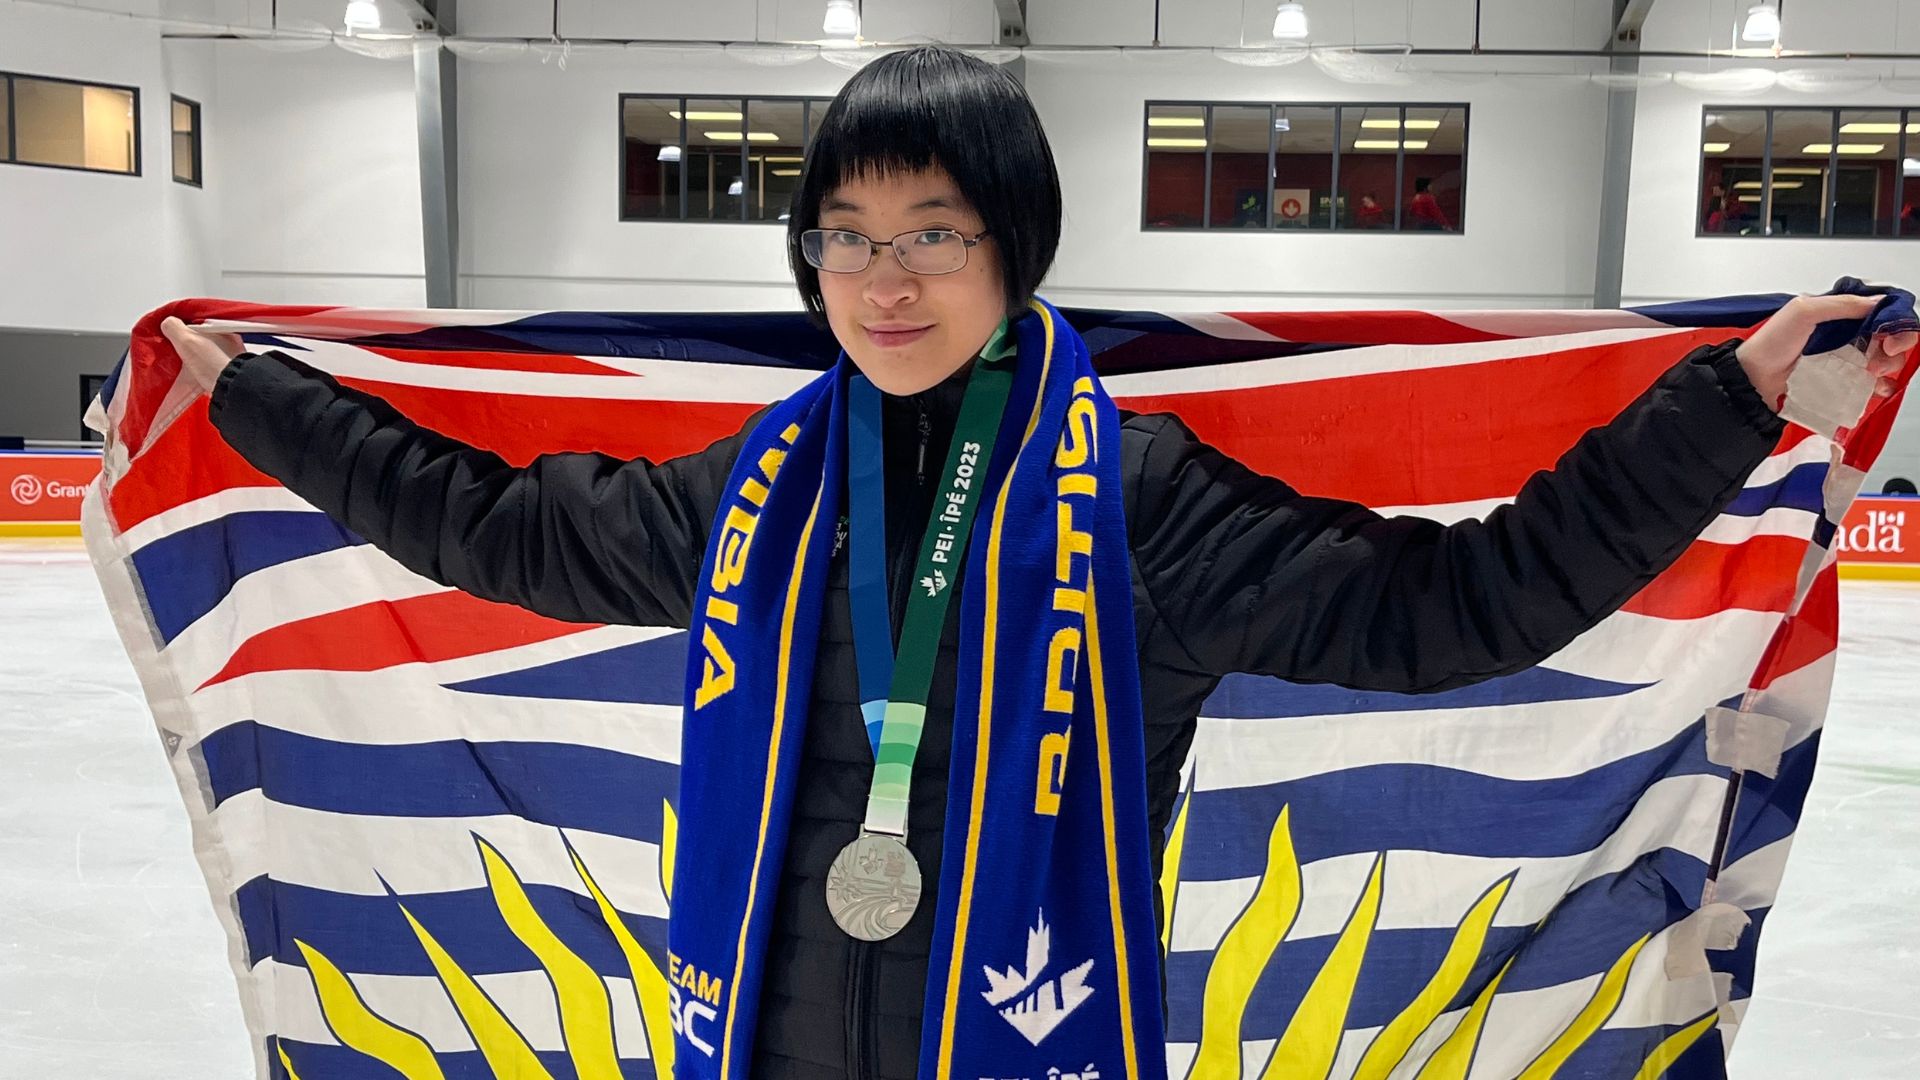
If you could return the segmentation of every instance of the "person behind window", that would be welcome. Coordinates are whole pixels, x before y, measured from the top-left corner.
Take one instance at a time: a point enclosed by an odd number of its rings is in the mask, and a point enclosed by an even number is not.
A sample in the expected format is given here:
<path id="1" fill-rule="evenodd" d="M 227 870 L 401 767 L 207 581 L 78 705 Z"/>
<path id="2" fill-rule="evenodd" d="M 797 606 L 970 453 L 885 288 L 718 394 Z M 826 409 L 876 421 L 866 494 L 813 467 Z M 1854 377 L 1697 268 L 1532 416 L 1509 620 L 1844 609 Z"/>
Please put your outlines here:
<path id="1" fill-rule="evenodd" d="M 1423 177 L 1415 179 L 1415 193 L 1409 206 L 1410 228 L 1421 231 L 1453 231 L 1453 227 L 1431 191 L 1431 179 Z"/>
<path id="2" fill-rule="evenodd" d="M 1373 193 L 1369 192 L 1361 195 L 1355 214 L 1355 227 L 1361 229 L 1379 229 L 1389 227 L 1391 223 L 1388 213 L 1378 201 Z"/>

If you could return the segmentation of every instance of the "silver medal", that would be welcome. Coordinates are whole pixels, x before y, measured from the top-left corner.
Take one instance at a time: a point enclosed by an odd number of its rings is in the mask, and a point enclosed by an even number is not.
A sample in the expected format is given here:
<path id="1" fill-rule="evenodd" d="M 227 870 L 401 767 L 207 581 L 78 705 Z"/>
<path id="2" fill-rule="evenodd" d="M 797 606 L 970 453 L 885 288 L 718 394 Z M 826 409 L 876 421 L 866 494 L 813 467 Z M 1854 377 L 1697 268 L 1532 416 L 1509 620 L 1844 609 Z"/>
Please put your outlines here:
<path id="1" fill-rule="evenodd" d="M 918 904 L 922 887 L 921 872 L 913 855 L 898 837 L 864 832 L 837 855 L 827 876 L 826 898 L 828 909 L 836 923 L 852 937 L 868 941 L 879 941 L 896 935 L 910 920 Z"/>

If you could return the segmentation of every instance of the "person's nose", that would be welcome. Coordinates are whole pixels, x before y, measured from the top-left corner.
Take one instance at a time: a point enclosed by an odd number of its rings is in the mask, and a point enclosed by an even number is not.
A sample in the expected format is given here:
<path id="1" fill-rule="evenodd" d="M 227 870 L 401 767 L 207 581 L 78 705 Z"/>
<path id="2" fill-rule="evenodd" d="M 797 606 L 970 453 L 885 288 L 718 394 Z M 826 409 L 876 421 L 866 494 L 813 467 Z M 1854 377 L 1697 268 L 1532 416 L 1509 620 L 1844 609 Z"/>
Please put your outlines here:
<path id="1" fill-rule="evenodd" d="M 918 286 L 917 276 L 900 265 L 896 252 L 888 244 L 882 244 L 869 268 L 864 294 L 866 300 L 878 308 L 890 308 L 917 298 Z"/>

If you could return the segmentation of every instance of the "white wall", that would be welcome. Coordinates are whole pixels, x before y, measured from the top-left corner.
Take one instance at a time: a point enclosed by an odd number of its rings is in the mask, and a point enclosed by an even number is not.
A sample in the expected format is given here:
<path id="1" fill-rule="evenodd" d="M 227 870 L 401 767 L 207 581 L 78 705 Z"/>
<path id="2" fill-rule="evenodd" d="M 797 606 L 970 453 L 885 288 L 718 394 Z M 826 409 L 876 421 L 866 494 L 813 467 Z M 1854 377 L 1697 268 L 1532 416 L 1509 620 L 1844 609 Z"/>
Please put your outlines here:
<path id="1" fill-rule="evenodd" d="M 202 289 L 196 242 L 176 243 L 186 215 L 209 193 L 172 182 L 168 128 L 169 76 L 155 25 L 37 6 L 0 4 L 0 70 L 139 87 L 141 175 L 133 176 L 0 164 L 0 325 L 71 330 L 125 330 L 143 312 L 171 298 Z M 203 90 L 204 73 L 183 57 L 181 84 Z"/>

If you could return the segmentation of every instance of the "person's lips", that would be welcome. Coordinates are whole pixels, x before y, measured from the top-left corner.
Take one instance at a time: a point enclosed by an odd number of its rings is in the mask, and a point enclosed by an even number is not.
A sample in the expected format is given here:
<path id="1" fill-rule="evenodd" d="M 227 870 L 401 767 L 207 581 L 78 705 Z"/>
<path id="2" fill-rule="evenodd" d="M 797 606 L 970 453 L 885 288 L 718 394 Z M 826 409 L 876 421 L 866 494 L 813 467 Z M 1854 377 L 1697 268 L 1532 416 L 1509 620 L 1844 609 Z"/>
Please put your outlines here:
<path id="1" fill-rule="evenodd" d="M 867 326 L 863 328 L 871 343 L 881 348 L 895 348 L 907 345 L 925 336 L 932 328 L 932 324 L 915 325 L 910 323 L 884 323 Z"/>

